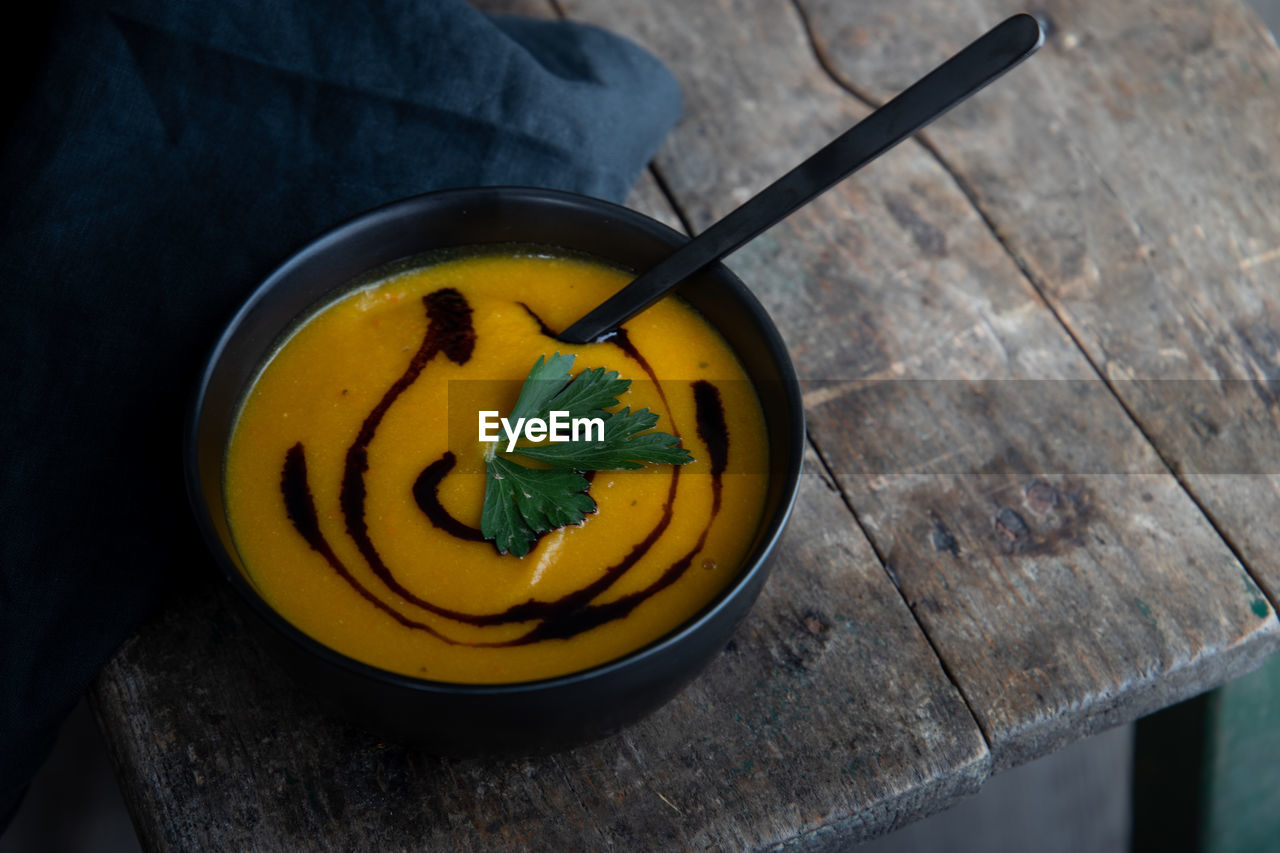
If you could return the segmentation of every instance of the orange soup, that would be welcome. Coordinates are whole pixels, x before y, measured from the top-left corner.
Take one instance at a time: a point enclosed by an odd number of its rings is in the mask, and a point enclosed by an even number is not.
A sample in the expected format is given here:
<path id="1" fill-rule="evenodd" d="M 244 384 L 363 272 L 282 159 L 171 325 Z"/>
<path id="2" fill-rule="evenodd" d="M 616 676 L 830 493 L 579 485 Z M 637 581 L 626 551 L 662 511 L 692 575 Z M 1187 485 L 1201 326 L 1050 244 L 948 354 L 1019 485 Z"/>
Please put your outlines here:
<path id="1" fill-rule="evenodd" d="M 242 404 L 225 460 L 225 492 L 231 530 L 248 578 L 274 610 L 311 637 L 348 657 L 406 675 L 453 683 L 514 683 L 572 673 L 618 658 L 663 636 L 696 614 L 738 574 L 761 519 L 767 476 L 766 432 L 758 400 L 730 348 L 696 311 L 669 297 L 627 323 L 622 332 L 603 342 L 580 346 L 562 344 L 554 336 L 629 281 L 628 274 L 587 259 L 517 247 L 438 260 L 348 292 L 301 323 L 263 367 Z M 480 409 L 510 413 L 521 384 L 539 355 L 576 354 L 573 372 L 603 366 L 633 381 L 621 404 L 658 413 L 657 430 L 678 436 L 694 462 L 592 474 L 589 494 L 597 507 L 582 523 L 545 533 L 523 558 L 501 553 L 479 533 L 485 486 L 484 452 L 475 427 Z"/>

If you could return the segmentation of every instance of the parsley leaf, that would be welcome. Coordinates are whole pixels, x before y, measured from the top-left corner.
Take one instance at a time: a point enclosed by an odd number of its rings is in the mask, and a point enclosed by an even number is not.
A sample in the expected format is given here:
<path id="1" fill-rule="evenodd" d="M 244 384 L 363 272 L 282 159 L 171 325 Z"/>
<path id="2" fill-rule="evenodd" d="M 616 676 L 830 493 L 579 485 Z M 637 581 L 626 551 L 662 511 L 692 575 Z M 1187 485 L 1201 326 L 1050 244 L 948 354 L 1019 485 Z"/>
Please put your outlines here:
<path id="1" fill-rule="evenodd" d="M 586 493 L 590 485 L 584 476 L 574 471 L 561 469 L 533 470 L 496 455 L 486 462 L 487 481 L 481 520 L 481 531 L 486 538 L 492 539 L 500 552 L 524 556 L 540 534 L 571 524 L 581 523 L 586 513 L 595 512 L 596 504 Z"/>
<path id="2" fill-rule="evenodd" d="M 510 438 L 506 432 L 486 453 L 486 487 L 481 518 L 481 534 L 493 541 L 500 552 L 524 557 L 542 533 L 580 522 L 597 507 L 588 493 L 590 483 L 580 472 L 603 470 L 635 470 L 648 463 L 681 465 L 693 460 L 674 435 L 652 431 L 660 417 L 647 409 L 608 411 L 619 404 L 618 397 L 628 390 L 631 382 L 604 368 L 585 369 L 572 379 L 569 372 L 576 356 L 558 354 L 538 357 L 507 420 L 515 426 L 520 418 L 549 420 L 551 411 L 567 412 L 569 418 L 602 418 L 604 426 L 602 439 L 518 445 L 506 456 L 500 455 Z M 520 455 L 549 467 L 534 468 L 522 465 L 507 457 Z"/>

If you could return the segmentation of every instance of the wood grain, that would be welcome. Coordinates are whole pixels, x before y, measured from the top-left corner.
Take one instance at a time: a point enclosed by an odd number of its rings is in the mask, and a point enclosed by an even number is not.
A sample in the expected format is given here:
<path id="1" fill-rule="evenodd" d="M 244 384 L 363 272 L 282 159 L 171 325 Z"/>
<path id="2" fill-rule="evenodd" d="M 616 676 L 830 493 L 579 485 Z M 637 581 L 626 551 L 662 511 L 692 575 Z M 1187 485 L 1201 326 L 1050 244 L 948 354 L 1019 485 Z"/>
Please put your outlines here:
<path id="1" fill-rule="evenodd" d="M 933 147 L 1182 481 L 1218 525 L 1275 603 L 1280 591 L 1280 423 L 1280 148 L 1280 52 L 1264 26 L 1244 2 L 1081 4 L 1056 0 L 1039 5 L 1052 33 L 1042 53 L 1016 72 L 1016 85 L 999 85 L 949 116 L 926 135 Z M 816 45 L 839 80 L 878 102 L 987 25 L 1019 8 L 1000 0 L 950 4 L 913 0 L 888 7 L 821 0 L 802 0 Z"/>
<path id="2" fill-rule="evenodd" d="M 676 700 L 619 736 L 557 755 L 510 761 L 440 759 L 407 750 L 331 718 L 251 641 L 226 584 L 212 582 L 212 570 L 122 648 L 94 686 L 93 701 L 141 837 L 147 849 L 350 850 L 354 849 L 545 850 L 615 847 L 631 850 L 752 849 L 785 843 L 836 844 L 873 836 L 975 790 L 989 769 L 987 749 L 972 718 L 865 541 L 852 527 L 838 492 L 811 457 L 795 518 L 763 596 L 722 656 Z"/>
<path id="3" fill-rule="evenodd" d="M 1146 713 L 1249 670 L 1276 646 L 1276 617 L 1247 573 L 1179 484 L 946 169 L 923 147 L 908 143 L 735 255 L 788 340 L 805 376 L 822 381 L 808 388 L 811 433 L 871 539 L 968 701 L 992 747 L 996 768 L 1019 763 L 1093 731 Z M 804 17 L 792 5 L 762 2 L 707 4 L 649 3 L 621 21 L 607 0 L 577 0 L 566 5 L 570 16 L 613 26 L 645 44 L 675 69 L 697 121 L 682 123 L 658 158 L 658 167 L 677 202 L 697 227 L 706 224 L 867 111 L 830 79 L 814 51 Z M 1024 152 L 1007 148 L 1002 125 L 976 125 L 973 138 L 995 165 Z M 896 7 L 877 6 L 880 23 L 893 18 L 896 33 L 908 31 L 916 17 L 897 17 Z M 1027 98 L 1016 72 L 998 84 L 1014 102 Z M 857 15 L 859 4 L 830 4 L 833 13 Z M 920 18 L 940 4 L 916 4 Z"/>

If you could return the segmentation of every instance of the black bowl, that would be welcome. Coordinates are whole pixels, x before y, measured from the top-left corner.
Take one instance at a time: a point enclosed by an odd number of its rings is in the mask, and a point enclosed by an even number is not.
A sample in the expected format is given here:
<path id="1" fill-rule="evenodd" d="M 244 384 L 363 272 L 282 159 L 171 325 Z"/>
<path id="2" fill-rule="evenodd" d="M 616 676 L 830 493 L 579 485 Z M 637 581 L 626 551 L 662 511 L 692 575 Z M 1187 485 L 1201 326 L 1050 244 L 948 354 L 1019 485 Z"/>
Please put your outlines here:
<path id="1" fill-rule="evenodd" d="M 224 456 L 239 404 L 257 370 L 295 319 L 336 289 L 389 262 L 444 248 L 495 243 L 530 243 L 564 247 L 635 270 L 646 270 L 688 238 L 638 213 L 597 199 L 549 190 L 517 188 L 479 188 L 432 193 L 389 204 L 340 225 L 297 252 L 259 286 L 226 327 L 203 372 L 188 424 L 184 452 L 189 496 L 201 528 L 227 578 L 254 615 L 261 635 L 296 677 L 349 716 L 378 731 L 441 754 L 532 753 L 562 748 L 610 734 L 660 706 L 696 675 L 723 646 L 756 597 L 768 573 L 771 554 L 792 509 L 801 469 L 805 433 L 799 388 L 786 348 L 765 311 L 736 276 L 719 264 L 686 281 L 679 294 L 721 331 L 753 381 L 763 406 L 770 448 L 770 479 L 762 523 L 739 576 L 704 609 L 674 632 L 617 660 L 566 676 L 516 684 L 478 685 L 434 682 L 385 671 L 342 655 L 303 634 L 269 607 L 246 579 L 227 525 L 223 493 Z"/>

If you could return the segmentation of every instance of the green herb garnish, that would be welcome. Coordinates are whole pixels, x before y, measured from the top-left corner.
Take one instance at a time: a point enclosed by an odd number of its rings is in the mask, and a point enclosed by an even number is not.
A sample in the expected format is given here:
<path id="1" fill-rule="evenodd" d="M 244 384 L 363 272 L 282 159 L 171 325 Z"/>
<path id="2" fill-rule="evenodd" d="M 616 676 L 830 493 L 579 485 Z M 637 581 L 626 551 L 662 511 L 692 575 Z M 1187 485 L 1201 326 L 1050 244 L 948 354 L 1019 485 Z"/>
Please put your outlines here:
<path id="1" fill-rule="evenodd" d="M 501 427 L 501 438 L 486 450 L 486 485 L 480 529 L 485 538 L 493 540 L 499 552 L 524 557 L 542 533 L 582 521 L 585 515 L 596 510 L 595 501 L 587 494 L 590 484 L 581 471 L 638 469 L 649 463 L 680 465 L 692 461 L 690 453 L 677 446 L 680 439 L 667 433 L 651 432 L 659 416 L 646 408 L 633 412 L 627 407 L 611 412 L 631 384 L 614 371 L 597 368 L 585 369 L 573 378 L 569 374 L 575 355 L 538 356 L 506 421 L 513 426 L 534 418 L 549 421 L 552 412 L 564 412 L 568 418 L 601 418 L 604 434 L 540 444 L 513 445 L 516 438 Z M 550 467 L 527 467 L 508 458 L 517 454 Z"/>

